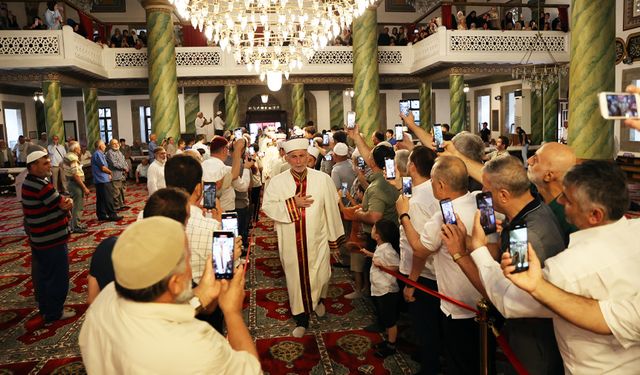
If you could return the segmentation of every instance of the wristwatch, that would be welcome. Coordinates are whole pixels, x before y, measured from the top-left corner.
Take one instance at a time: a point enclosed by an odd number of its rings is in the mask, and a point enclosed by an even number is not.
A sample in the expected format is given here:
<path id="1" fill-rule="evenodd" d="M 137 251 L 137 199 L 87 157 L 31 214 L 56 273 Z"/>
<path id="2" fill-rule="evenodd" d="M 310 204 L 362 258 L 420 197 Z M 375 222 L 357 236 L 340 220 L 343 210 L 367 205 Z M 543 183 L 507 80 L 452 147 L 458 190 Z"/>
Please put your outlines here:
<path id="1" fill-rule="evenodd" d="M 453 254 L 452 259 L 453 257 L 453 261 L 457 263 L 458 260 L 468 255 L 467 253 L 463 253 L 460 252 Z"/>
<path id="2" fill-rule="evenodd" d="M 194 296 L 189 300 L 189 303 L 194 309 L 196 313 L 197 314 L 201 312 L 204 308 L 199 298 L 200 297 Z"/>

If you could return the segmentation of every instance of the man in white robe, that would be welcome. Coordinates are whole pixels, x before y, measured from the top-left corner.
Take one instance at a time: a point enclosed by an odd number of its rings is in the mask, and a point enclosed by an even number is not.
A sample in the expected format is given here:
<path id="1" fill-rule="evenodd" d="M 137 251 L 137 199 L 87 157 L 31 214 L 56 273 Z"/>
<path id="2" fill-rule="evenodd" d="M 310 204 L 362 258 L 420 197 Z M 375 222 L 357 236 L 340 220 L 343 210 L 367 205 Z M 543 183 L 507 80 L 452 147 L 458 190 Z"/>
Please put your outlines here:
<path id="1" fill-rule="evenodd" d="M 310 312 L 315 311 L 318 316 L 324 316 L 325 310 L 322 300 L 326 295 L 331 274 L 330 257 L 330 249 L 338 249 L 339 244 L 344 238 L 344 232 L 338 206 L 338 196 L 333 182 L 329 176 L 321 172 L 307 168 L 308 140 L 301 138 L 288 141 L 283 145 L 291 169 L 273 177 L 269 186 L 265 189 L 262 210 L 274 221 L 278 237 L 278 244 L 280 259 L 285 273 L 291 311 L 297 324 L 292 336 L 302 337 L 308 327 Z"/>

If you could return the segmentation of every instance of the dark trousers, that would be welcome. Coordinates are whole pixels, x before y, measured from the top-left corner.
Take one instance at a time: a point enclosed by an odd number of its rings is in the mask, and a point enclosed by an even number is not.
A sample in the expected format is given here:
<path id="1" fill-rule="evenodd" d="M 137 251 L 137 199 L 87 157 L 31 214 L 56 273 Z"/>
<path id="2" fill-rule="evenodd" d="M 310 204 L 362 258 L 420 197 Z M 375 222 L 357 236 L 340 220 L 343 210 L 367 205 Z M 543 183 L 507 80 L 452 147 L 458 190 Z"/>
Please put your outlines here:
<path id="1" fill-rule="evenodd" d="M 32 249 L 33 265 L 33 281 L 36 298 L 40 312 L 43 316 L 46 323 L 57 320 L 61 317 L 63 310 L 63 306 L 67 296 L 69 287 L 69 274 L 68 251 L 67 244 L 63 244 L 55 247 L 44 250 L 36 250 Z"/>
<path id="2" fill-rule="evenodd" d="M 554 332 L 553 323 L 551 319 L 534 318 L 524 318 L 520 319 L 507 319 L 503 329 L 502 333 L 506 334 L 508 343 L 516 356 L 531 375 L 544 374 L 564 374 L 564 365 L 557 344 Z M 516 374 L 515 370 L 510 367 L 505 370 L 505 374 Z"/>
<path id="3" fill-rule="evenodd" d="M 442 320 L 443 316 L 440 306 L 440 299 L 415 289 L 414 294 L 415 301 L 409 304 L 409 312 L 411 316 L 414 328 L 419 338 L 420 350 L 421 375 L 432 375 L 440 373 L 440 362 L 439 358 L 442 351 Z M 438 289 L 436 281 L 419 276 L 418 283 L 430 289 L 437 291 Z"/>
<path id="4" fill-rule="evenodd" d="M 443 326 L 444 350 L 447 369 L 446 374 L 457 375 L 480 374 L 480 356 L 479 325 L 474 318 L 462 319 L 453 319 L 450 317 L 442 317 Z M 495 374 L 495 338 L 489 331 L 488 336 L 488 374 Z"/>
<path id="5" fill-rule="evenodd" d="M 248 211 L 248 207 L 243 208 L 237 208 L 232 212 L 236 212 L 238 217 L 238 233 L 242 238 L 243 246 L 246 250 L 249 244 L 248 239 L 248 228 L 249 222 Z"/>
<path id="6" fill-rule="evenodd" d="M 257 186 L 259 187 L 255 187 L 251 188 L 250 199 L 252 209 L 251 214 L 253 220 L 257 222 L 259 218 L 260 206 L 260 195 L 262 187 L 263 186 Z"/>
<path id="7" fill-rule="evenodd" d="M 117 216 L 114 204 L 112 188 L 111 183 L 95 183 L 96 191 L 96 212 L 98 219 L 104 219 Z"/>

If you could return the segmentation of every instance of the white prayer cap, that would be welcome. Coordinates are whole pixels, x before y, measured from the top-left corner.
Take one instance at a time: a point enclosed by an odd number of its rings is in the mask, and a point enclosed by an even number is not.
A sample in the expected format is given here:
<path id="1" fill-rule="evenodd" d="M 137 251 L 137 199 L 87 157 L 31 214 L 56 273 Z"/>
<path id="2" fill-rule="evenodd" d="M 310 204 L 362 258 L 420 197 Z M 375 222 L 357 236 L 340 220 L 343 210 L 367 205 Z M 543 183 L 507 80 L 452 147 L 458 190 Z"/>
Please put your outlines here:
<path id="1" fill-rule="evenodd" d="M 27 157 L 26 162 L 28 164 L 29 164 L 43 157 L 48 156 L 48 153 L 44 151 L 39 150 L 31 152 Z"/>
<path id="2" fill-rule="evenodd" d="M 298 128 L 299 129 L 294 129 L 294 134 L 297 136 L 302 136 L 304 135 L 304 131 Z"/>
<path id="3" fill-rule="evenodd" d="M 334 146 L 333 151 L 336 155 L 340 156 L 344 156 L 348 155 L 348 147 L 346 144 L 339 142 L 341 143 L 338 143 Z"/>
<path id="4" fill-rule="evenodd" d="M 217 110 L 216 115 L 221 115 L 222 113 L 222 111 L 218 111 Z"/>
<path id="5" fill-rule="evenodd" d="M 285 141 L 283 140 L 278 140 L 276 144 L 277 148 L 280 149 L 284 148 Z"/>
<path id="6" fill-rule="evenodd" d="M 309 146 L 309 141 L 305 138 L 296 138 L 288 141 L 284 143 L 284 149 L 286 153 L 288 153 L 297 150 L 304 150 L 306 151 Z"/>
<path id="7" fill-rule="evenodd" d="M 314 146 L 309 146 L 307 149 L 308 153 L 316 159 L 318 158 L 319 154 L 319 150 Z"/>
<path id="8" fill-rule="evenodd" d="M 394 148 L 393 147 L 388 141 L 383 141 L 379 143 L 375 146 L 386 146 L 390 148 Z"/>
<path id="9" fill-rule="evenodd" d="M 277 133 L 275 136 L 276 139 L 282 139 L 282 140 L 286 139 L 286 134 L 281 133 Z"/>
<path id="10" fill-rule="evenodd" d="M 352 158 L 356 158 L 361 156 L 361 155 L 358 149 L 357 148 L 353 151 L 352 156 Z"/>

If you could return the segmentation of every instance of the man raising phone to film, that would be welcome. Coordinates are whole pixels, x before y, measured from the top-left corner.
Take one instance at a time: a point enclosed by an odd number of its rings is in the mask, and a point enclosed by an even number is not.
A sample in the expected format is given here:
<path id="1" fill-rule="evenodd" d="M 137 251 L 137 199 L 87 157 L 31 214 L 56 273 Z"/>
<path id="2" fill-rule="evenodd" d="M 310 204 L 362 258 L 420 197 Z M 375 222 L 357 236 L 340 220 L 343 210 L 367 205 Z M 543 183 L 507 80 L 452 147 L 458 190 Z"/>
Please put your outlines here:
<path id="1" fill-rule="evenodd" d="M 266 215 L 275 221 L 280 259 L 285 273 L 291 311 L 296 323 L 293 333 L 294 337 L 302 337 L 309 325 L 309 314 L 314 310 L 319 317 L 326 313 L 322 300 L 326 295 L 331 274 L 330 259 L 330 249 L 337 249 L 344 233 L 338 205 L 338 196 L 332 179 L 325 173 L 307 168 L 308 149 L 308 140 L 304 138 L 290 140 L 284 143 L 284 150 L 291 169 L 274 176 L 264 192 L 264 202 L 262 208 Z"/>

